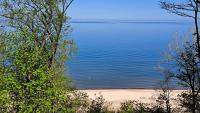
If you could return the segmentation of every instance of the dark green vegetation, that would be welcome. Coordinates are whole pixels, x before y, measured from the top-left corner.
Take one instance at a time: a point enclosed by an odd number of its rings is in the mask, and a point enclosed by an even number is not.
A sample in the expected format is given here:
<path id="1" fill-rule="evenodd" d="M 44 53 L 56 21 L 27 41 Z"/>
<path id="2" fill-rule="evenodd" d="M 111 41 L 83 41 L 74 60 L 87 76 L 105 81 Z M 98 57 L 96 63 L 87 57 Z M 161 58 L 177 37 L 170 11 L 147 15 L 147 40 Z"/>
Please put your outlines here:
<path id="1" fill-rule="evenodd" d="M 73 1 L 74 0 L 2 0 L 0 4 L 1 18 L 6 20 L 6 22 L 0 24 L 2 25 L 0 33 L 0 112 L 23 113 L 32 113 L 36 112 L 47 113 L 111 113 L 114 111 L 109 111 L 102 96 L 98 97 L 94 100 L 90 101 L 86 94 L 74 91 L 69 80 L 65 66 L 65 61 L 68 60 L 74 49 L 73 41 L 68 40 L 67 36 L 71 29 L 68 23 L 69 18 L 66 14 L 68 8 Z M 128 101 L 121 104 L 121 108 L 117 111 L 120 113 L 167 113 L 176 112 L 171 108 L 170 101 L 170 94 L 169 79 L 173 77 L 177 78 L 180 82 L 180 85 L 185 87 L 189 90 L 180 95 L 180 104 L 187 112 L 198 113 L 200 110 L 200 99 L 199 95 L 200 91 L 200 57 L 198 25 L 198 14 L 199 0 L 188 0 L 187 4 L 180 4 L 161 2 L 162 8 L 166 9 L 171 12 L 180 15 L 194 18 L 196 31 L 194 35 L 196 42 L 186 42 L 182 48 L 171 53 L 171 60 L 176 66 L 175 71 L 170 70 L 165 73 L 166 77 L 161 86 L 162 92 L 157 101 L 157 105 L 148 105 L 135 101 Z M 195 15 L 191 16 L 180 11 L 193 11 Z"/>

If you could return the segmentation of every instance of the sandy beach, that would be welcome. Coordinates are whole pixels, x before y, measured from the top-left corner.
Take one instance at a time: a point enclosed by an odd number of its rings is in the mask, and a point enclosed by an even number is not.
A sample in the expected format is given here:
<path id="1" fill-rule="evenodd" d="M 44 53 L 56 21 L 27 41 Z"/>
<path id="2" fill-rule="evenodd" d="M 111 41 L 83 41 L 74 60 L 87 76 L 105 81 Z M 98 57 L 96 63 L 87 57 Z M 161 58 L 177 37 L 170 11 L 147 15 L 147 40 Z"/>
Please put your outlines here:
<path id="1" fill-rule="evenodd" d="M 95 97 L 102 95 L 108 104 L 111 104 L 113 110 L 114 109 L 118 109 L 120 107 L 120 103 L 124 102 L 128 100 L 137 100 L 143 103 L 147 103 L 147 104 L 151 103 L 155 103 L 160 91 L 159 90 L 151 89 L 100 89 L 96 90 L 79 90 L 86 93 L 87 93 L 90 99 L 95 99 Z M 182 94 L 180 93 L 184 91 L 182 90 L 172 90 L 171 94 L 171 98 L 172 100 L 176 99 L 178 94 Z M 175 101 L 174 103 L 176 103 Z"/>

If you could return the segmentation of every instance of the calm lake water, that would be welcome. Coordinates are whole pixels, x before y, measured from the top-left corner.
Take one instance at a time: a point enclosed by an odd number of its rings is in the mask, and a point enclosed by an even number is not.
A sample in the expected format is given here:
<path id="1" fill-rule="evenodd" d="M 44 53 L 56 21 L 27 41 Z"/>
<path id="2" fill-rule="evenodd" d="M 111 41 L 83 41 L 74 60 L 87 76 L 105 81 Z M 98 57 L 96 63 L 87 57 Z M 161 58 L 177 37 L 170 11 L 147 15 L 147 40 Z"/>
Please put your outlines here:
<path id="1" fill-rule="evenodd" d="M 156 68 L 164 59 L 162 52 L 166 51 L 170 42 L 172 42 L 176 33 L 186 33 L 192 30 L 192 23 L 184 22 L 140 22 L 115 23 L 109 22 L 102 23 L 88 22 L 82 22 L 78 23 L 71 23 L 73 29 L 72 36 L 78 48 L 76 55 L 68 62 L 69 72 L 75 86 L 82 89 L 85 88 L 154 88 L 158 85 L 158 81 L 162 79 L 163 76 Z"/>

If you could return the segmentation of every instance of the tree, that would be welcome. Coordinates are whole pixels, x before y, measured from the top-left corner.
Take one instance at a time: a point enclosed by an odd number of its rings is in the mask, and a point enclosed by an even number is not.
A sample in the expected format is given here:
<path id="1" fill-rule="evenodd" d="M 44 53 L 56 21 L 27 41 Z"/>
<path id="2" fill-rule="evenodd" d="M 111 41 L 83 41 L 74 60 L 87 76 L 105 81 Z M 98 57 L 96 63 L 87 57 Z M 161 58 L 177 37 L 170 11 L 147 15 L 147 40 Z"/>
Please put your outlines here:
<path id="1" fill-rule="evenodd" d="M 198 101 L 200 90 L 200 60 L 197 54 L 195 45 L 190 43 L 191 42 L 186 42 L 184 46 L 171 52 L 171 59 L 175 64 L 176 68 L 175 66 L 171 71 L 174 75 L 174 77 L 178 79 L 181 86 L 186 88 L 187 90 L 188 88 L 188 92 L 183 93 L 181 97 L 182 97 L 184 101 L 181 101 L 184 108 L 185 106 L 190 112 L 195 113 L 196 113 L 197 110 L 199 105 L 199 99 Z M 186 97 L 185 95 L 191 95 Z M 187 103 L 189 104 L 184 104 Z M 187 101 L 189 102 L 186 102 Z"/>
<path id="2" fill-rule="evenodd" d="M 70 27 L 69 26 L 68 22 L 69 18 L 70 17 L 66 16 L 67 10 L 73 1 L 74 0 L 3 0 L 1 1 L 0 2 L 0 12 L 1 10 L 0 16 L 4 19 L 5 19 L 7 23 L 2 25 L 11 27 L 16 29 L 17 30 L 23 30 L 24 28 L 28 29 L 28 31 L 33 33 L 34 45 L 36 48 L 40 48 L 48 54 L 48 66 L 51 67 L 55 60 L 56 55 L 58 48 L 59 43 L 63 38 L 63 36 L 67 36 L 66 32 L 68 32 Z M 71 41 L 68 41 L 69 44 L 71 44 Z"/>
<path id="3" fill-rule="evenodd" d="M 194 35 L 196 35 L 196 45 L 199 58 L 200 56 L 200 39 L 199 32 L 198 21 L 198 17 L 200 2 L 199 0 L 185 0 L 185 2 L 181 3 L 169 2 L 165 1 L 161 1 L 160 4 L 161 8 L 166 10 L 177 15 L 185 17 L 189 17 L 193 19 L 194 19 L 195 27 L 195 31 L 196 31 Z"/>
<path id="4" fill-rule="evenodd" d="M 65 62 L 71 53 L 71 49 L 73 44 L 63 36 L 66 36 L 70 29 L 68 22 L 69 17 L 66 16 L 67 10 L 73 0 L 5 0 L 0 2 L 1 17 L 6 20 L 2 25 L 7 27 L 12 28 L 12 31 L 6 32 L 6 29 L 0 37 L 0 95 L 1 93 L 0 100 L 0 112 L 67 112 L 72 113 L 76 111 L 69 105 L 70 94 L 71 92 L 70 82 L 66 76 L 65 69 Z"/>
<path id="5" fill-rule="evenodd" d="M 158 100 L 156 100 L 159 105 L 159 106 L 163 107 L 164 110 L 166 110 L 166 113 L 171 113 L 171 107 L 170 100 L 172 89 L 171 82 L 171 78 L 174 76 L 173 73 L 172 73 L 168 70 L 162 70 L 162 72 L 164 75 L 164 80 L 160 81 L 159 85 L 161 86 L 159 87 L 161 92 L 160 93 L 157 99 Z"/>
<path id="6" fill-rule="evenodd" d="M 192 112 L 193 106 L 192 107 L 193 103 L 192 105 L 193 101 L 193 97 L 191 96 L 193 96 L 191 92 L 190 91 L 187 91 L 183 92 L 179 95 L 177 96 L 179 96 L 180 106 L 187 109 L 184 110 L 187 112 Z M 196 112 L 199 113 L 200 109 L 200 96 L 197 96 L 196 99 L 196 103 L 197 101 L 196 106 Z"/>
<path id="7" fill-rule="evenodd" d="M 8 90 L 5 90 L 6 86 L 5 84 L 7 83 L 7 78 L 4 77 L 4 74 L 6 70 L 4 69 L 5 65 L 4 63 L 5 55 L 3 53 L 5 49 L 5 41 L 3 37 L 3 35 L 5 34 L 1 33 L 0 38 L 0 112 L 9 112 L 7 111 L 9 110 L 5 109 L 9 107 L 9 104 L 7 104 L 11 102 L 11 99 L 7 96 L 9 92 Z"/>
<path id="8" fill-rule="evenodd" d="M 34 35 L 25 30 L 25 31 L 17 33 L 12 33 L 6 34 L 1 37 L 2 41 L 2 47 L 0 51 L 2 57 L 0 60 L 0 70 L 1 74 L 0 83 L 0 94 L 1 92 L 0 100 L 1 108 L 2 112 L 51 112 L 73 112 L 71 108 L 66 106 L 66 105 L 70 98 L 69 93 L 71 91 L 70 87 L 70 83 L 67 79 L 65 75 L 64 64 L 66 57 L 66 44 L 64 41 L 63 45 L 64 49 L 62 47 L 58 50 L 64 54 L 56 55 L 57 62 L 55 62 L 50 69 L 46 63 L 48 60 L 48 55 L 42 50 L 34 47 Z"/>

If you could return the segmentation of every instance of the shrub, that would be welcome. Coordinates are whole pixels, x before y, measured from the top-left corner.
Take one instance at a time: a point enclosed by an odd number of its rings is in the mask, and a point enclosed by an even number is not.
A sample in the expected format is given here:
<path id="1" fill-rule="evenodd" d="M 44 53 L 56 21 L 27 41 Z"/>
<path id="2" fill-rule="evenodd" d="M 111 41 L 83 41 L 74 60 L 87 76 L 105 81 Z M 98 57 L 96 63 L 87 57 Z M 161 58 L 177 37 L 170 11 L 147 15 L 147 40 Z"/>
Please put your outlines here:
<path id="1" fill-rule="evenodd" d="M 136 101 L 127 101 L 123 103 L 122 103 L 120 108 L 119 113 L 165 113 L 163 109 L 157 106 L 151 106 L 147 104 Z"/>
<path id="2" fill-rule="evenodd" d="M 88 113 L 110 113 L 112 112 L 108 110 L 108 106 L 106 106 L 105 101 L 105 100 L 101 94 L 98 98 L 97 96 L 94 100 L 92 100 L 87 112 Z"/>

